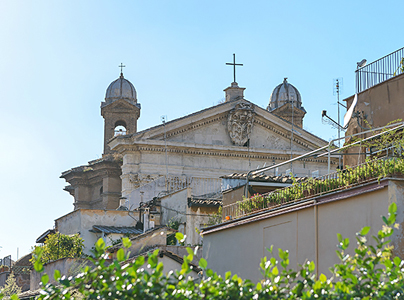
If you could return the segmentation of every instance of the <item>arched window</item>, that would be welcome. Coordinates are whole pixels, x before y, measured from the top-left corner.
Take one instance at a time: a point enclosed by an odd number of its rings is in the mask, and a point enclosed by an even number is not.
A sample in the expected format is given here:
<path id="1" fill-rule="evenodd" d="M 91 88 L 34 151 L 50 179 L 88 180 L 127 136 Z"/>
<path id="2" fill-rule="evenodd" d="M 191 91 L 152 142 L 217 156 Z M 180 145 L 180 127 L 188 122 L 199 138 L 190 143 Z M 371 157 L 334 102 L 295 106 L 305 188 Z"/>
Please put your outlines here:
<path id="1" fill-rule="evenodd" d="M 126 135 L 127 133 L 126 127 L 126 123 L 124 121 L 120 120 L 115 123 L 114 130 L 114 136 L 122 135 Z"/>

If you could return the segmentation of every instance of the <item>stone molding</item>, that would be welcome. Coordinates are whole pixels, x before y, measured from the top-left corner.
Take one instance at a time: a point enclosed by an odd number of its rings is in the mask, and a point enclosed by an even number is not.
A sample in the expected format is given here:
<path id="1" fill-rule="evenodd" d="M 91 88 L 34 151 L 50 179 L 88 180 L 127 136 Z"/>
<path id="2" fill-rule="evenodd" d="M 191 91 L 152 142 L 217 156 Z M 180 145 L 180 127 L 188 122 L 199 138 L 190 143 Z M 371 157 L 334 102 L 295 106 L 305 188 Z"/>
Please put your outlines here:
<path id="1" fill-rule="evenodd" d="M 273 155 L 253 154 L 253 152 L 245 150 L 245 153 L 237 153 L 228 149 L 227 152 L 222 152 L 223 150 L 213 151 L 199 150 L 181 149 L 167 148 L 167 152 L 172 153 L 180 153 L 192 155 L 213 156 L 221 156 L 226 157 L 258 159 L 273 160 L 278 160 L 285 161 L 290 159 L 290 154 L 275 154 Z M 137 152 L 141 151 L 160 152 L 165 152 L 165 148 L 161 146 L 126 146 L 123 152 Z M 327 163 L 327 159 L 315 159 L 305 158 L 300 161 L 312 162 Z M 330 164 L 337 164 L 332 159 Z"/>

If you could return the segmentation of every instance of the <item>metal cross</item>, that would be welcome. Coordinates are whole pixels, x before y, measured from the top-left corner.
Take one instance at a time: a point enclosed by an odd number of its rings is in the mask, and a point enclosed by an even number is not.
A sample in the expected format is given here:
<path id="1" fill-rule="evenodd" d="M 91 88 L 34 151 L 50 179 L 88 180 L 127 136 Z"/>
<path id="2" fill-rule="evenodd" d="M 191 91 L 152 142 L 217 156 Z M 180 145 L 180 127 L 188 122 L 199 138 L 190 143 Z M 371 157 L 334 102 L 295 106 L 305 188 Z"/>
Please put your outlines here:
<path id="1" fill-rule="evenodd" d="M 236 66 L 243 66 L 243 64 L 236 64 L 235 59 L 235 54 L 233 54 L 233 63 L 226 63 L 226 65 L 233 65 L 234 78 L 234 82 L 236 82 Z"/>
<path id="2" fill-rule="evenodd" d="M 121 63 L 121 65 L 117 67 L 120 67 L 121 69 L 121 75 L 123 72 L 123 67 L 127 67 Z"/>

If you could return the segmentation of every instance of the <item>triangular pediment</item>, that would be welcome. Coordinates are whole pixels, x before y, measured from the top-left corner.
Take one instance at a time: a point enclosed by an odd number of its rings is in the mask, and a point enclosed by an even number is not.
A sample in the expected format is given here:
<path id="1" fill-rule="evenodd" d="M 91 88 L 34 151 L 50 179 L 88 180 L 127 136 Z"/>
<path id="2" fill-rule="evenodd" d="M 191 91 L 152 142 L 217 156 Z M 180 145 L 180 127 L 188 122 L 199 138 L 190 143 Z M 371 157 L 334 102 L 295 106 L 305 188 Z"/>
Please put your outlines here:
<path id="1" fill-rule="evenodd" d="M 231 148 L 247 147 L 248 143 L 244 143 L 249 139 L 249 144 L 250 148 L 273 150 L 285 150 L 290 149 L 292 125 L 284 120 L 244 99 L 234 101 L 226 102 L 189 115 L 166 123 L 165 127 L 161 125 L 147 129 L 137 133 L 132 137 L 133 143 L 142 142 L 142 144 L 154 141 L 164 141 L 164 135 L 168 143 L 182 145 L 217 145 Z M 306 152 L 324 146 L 326 142 L 318 137 L 302 129 L 295 126 L 293 130 L 293 148 L 299 151 Z M 250 125 L 246 124 L 246 119 L 251 111 L 252 113 L 252 122 Z M 246 133 L 248 126 L 250 126 L 250 132 Z M 249 134 L 246 140 L 246 134 Z"/>

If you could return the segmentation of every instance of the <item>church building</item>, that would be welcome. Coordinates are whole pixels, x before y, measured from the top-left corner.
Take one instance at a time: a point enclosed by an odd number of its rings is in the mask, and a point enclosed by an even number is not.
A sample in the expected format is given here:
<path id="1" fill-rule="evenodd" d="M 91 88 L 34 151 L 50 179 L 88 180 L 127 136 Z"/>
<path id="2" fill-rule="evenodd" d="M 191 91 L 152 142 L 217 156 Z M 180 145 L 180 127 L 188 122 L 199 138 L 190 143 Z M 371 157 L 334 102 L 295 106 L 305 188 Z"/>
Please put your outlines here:
<path id="1" fill-rule="evenodd" d="M 175 211 L 182 223 L 186 223 L 186 203 L 203 207 L 215 202 L 216 210 L 221 198 L 221 177 L 229 174 L 247 172 L 258 167 L 273 165 L 324 146 L 327 142 L 303 129 L 303 119 L 306 112 L 302 105 L 302 99 L 298 90 L 285 79 L 272 91 L 267 109 L 258 106 L 244 97 L 244 88 L 234 81 L 225 90 L 225 102 L 141 131 L 137 131 L 137 121 L 140 116 L 141 108 L 134 85 L 121 72 L 120 77 L 111 83 L 106 90 L 105 101 L 101 102 L 101 114 L 104 119 L 104 150 L 102 158 L 91 161 L 86 165 L 70 169 L 60 175 L 70 184 L 64 188 L 74 197 L 74 209 L 136 210 L 149 201 L 159 199 L 162 209 L 148 216 L 154 225 L 160 225 L 166 219 L 163 208 L 170 209 L 170 215 Z M 327 159 L 307 158 L 274 171 L 272 175 L 287 175 L 291 173 L 300 177 L 309 177 L 313 174 L 320 175 L 327 173 Z M 169 200 L 164 205 L 164 198 L 182 191 L 187 188 L 182 200 L 176 197 L 177 204 L 169 205 Z M 202 220 L 196 227 L 203 225 Z"/>

